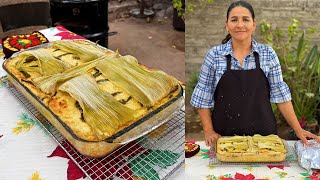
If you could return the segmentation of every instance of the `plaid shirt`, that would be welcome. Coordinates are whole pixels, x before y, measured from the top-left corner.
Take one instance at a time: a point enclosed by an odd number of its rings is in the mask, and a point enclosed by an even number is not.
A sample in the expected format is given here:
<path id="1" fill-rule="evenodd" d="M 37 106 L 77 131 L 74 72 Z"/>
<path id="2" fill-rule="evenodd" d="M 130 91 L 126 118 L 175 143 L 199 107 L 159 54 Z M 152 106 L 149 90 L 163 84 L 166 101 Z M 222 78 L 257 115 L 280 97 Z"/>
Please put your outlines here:
<path id="1" fill-rule="evenodd" d="M 289 88 L 285 82 L 283 81 L 281 67 L 276 53 L 271 47 L 258 43 L 254 40 L 252 40 L 252 50 L 249 55 L 246 56 L 244 60 L 243 67 L 241 67 L 240 62 L 236 60 L 233 54 L 232 45 L 231 39 L 226 44 L 222 44 L 218 46 L 213 47 L 207 54 L 202 65 L 198 82 L 193 92 L 191 100 L 191 105 L 197 108 L 212 108 L 214 104 L 213 96 L 218 83 L 227 68 L 227 64 L 226 55 L 230 54 L 232 58 L 231 59 L 231 69 L 236 70 L 248 70 L 256 68 L 254 55 L 253 52 L 258 52 L 260 61 L 260 66 L 263 71 L 268 79 L 270 86 L 270 103 L 277 103 L 286 102 L 291 100 L 291 94 Z"/>

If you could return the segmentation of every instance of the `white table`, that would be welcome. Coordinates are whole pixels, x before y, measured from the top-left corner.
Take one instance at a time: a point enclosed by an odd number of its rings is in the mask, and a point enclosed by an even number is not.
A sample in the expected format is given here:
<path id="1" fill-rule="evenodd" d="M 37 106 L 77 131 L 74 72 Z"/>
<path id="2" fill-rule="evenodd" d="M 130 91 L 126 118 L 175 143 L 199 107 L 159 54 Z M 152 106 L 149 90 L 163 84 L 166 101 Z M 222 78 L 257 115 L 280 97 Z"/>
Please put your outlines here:
<path id="1" fill-rule="evenodd" d="M 207 180 L 230 180 L 239 179 L 254 180 L 270 179 L 274 180 L 283 179 L 290 179 L 294 180 L 303 179 L 307 180 L 312 178 L 316 179 L 320 179 L 320 172 L 312 174 L 307 172 L 307 171 L 299 166 L 296 158 L 293 154 L 293 146 L 296 141 L 287 141 L 289 148 L 289 154 L 286 161 L 281 163 L 265 163 L 238 164 L 234 164 L 220 163 L 215 165 L 209 166 L 210 162 L 209 150 L 210 148 L 206 146 L 204 141 L 198 141 L 194 142 L 200 146 L 200 152 L 195 156 L 190 158 L 186 158 L 185 163 L 186 180 L 196 180 L 200 179 Z"/>

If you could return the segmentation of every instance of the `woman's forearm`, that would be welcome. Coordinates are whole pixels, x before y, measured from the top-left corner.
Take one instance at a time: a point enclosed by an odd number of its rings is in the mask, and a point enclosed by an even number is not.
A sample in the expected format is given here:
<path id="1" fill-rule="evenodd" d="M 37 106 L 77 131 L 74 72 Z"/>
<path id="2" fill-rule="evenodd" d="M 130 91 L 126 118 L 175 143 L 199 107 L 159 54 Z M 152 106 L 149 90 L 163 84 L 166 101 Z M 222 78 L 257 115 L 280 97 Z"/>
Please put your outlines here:
<path id="1" fill-rule="evenodd" d="M 211 115 L 211 110 L 208 108 L 199 108 L 197 109 L 201 120 L 204 132 L 207 132 L 214 131 L 213 128 L 212 120 Z"/>
<path id="2" fill-rule="evenodd" d="M 295 114 L 293 106 L 291 101 L 287 101 L 289 102 L 277 103 L 277 106 L 279 110 L 285 119 L 292 129 L 296 131 L 297 130 L 301 129 L 301 127 L 297 118 Z"/>

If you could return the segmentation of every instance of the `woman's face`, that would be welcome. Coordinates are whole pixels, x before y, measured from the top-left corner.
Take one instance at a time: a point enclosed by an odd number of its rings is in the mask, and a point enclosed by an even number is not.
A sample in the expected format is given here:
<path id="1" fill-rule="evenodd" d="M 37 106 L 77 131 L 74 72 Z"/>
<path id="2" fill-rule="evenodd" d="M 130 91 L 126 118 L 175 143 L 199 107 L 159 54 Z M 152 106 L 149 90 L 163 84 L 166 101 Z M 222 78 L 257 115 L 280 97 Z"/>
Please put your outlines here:
<path id="1" fill-rule="evenodd" d="M 241 41 L 247 40 L 251 38 L 251 36 L 254 31 L 256 27 L 256 22 L 253 18 L 252 20 L 252 16 L 249 10 L 243 7 L 239 6 L 234 8 L 230 11 L 228 21 L 227 19 L 226 26 L 227 30 L 230 34 L 234 40 Z"/>

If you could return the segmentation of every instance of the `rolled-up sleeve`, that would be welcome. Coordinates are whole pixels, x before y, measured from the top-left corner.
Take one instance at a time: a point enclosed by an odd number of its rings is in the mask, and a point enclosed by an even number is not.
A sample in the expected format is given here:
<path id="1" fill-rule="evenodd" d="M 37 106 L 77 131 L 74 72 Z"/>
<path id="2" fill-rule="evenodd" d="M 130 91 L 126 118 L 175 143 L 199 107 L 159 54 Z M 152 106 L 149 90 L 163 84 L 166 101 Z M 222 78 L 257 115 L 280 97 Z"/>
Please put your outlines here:
<path id="1" fill-rule="evenodd" d="M 214 106 L 213 95 L 215 88 L 214 86 L 215 82 L 215 70 L 213 61 L 214 57 L 212 51 L 209 51 L 204 59 L 201 69 L 197 84 L 194 90 L 190 101 L 191 105 L 197 108 L 211 108 Z"/>
<path id="2" fill-rule="evenodd" d="M 273 103 L 279 103 L 286 102 L 291 100 L 291 95 L 290 90 L 288 86 L 283 80 L 281 66 L 277 55 L 272 48 L 270 66 L 270 71 L 268 75 L 268 78 L 270 86 L 270 102 Z"/>

